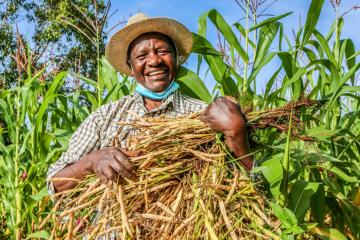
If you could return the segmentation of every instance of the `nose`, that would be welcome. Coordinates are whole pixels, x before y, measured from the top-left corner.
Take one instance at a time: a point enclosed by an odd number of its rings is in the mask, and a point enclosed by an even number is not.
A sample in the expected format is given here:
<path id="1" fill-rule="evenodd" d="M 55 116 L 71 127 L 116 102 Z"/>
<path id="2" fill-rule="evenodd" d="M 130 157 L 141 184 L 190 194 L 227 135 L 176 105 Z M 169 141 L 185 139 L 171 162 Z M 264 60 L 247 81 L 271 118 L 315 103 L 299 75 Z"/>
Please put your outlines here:
<path id="1" fill-rule="evenodd" d="M 147 64 L 150 66 L 157 66 L 162 63 L 162 60 L 160 56 L 156 53 L 151 53 L 148 55 Z"/>

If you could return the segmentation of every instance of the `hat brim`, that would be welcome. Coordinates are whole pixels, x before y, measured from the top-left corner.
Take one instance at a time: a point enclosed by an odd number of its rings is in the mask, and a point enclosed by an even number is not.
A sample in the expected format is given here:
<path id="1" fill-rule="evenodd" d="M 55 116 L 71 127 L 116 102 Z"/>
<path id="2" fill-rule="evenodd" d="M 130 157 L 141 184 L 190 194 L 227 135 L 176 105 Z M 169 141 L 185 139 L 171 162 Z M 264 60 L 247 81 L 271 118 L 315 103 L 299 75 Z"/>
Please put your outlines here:
<path id="1" fill-rule="evenodd" d="M 110 64 L 119 72 L 130 76 L 132 72 L 127 63 L 127 52 L 130 45 L 135 39 L 145 33 L 152 32 L 158 32 L 168 36 L 172 39 L 176 47 L 178 62 L 180 64 L 184 63 L 191 52 L 193 42 L 192 33 L 182 24 L 172 19 L 166 18 L 148 18 L 129 25 L 120 30 L 112 36 L 108 44 L 107 43 L 105 54 Z"/>

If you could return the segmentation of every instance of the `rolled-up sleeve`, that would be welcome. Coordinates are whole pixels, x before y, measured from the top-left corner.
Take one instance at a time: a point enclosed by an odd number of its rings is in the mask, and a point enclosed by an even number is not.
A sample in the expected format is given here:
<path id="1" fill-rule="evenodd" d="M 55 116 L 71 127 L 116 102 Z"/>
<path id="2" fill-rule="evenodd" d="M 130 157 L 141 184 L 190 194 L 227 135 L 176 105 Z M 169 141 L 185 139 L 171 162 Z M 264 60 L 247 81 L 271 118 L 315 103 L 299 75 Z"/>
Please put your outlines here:
<path id="1" fill-rule="evenodd" d="M 54 194 L 55 192 L 54 187 L 50 179 L 56 174 L 67 166 L 72 164 L 76 162 L 83 156 L 91 152 L 100 148 L 100 140 L 99 142 L 101 131 L 101 120 L 99 112 L 94 112 L 83 122 L 72 136 L 69 143 L 68 150 L 62 154 L 58 161 L 51 165 L 50 166 L 47 173 L 47 185 L 49 194 Z"/>

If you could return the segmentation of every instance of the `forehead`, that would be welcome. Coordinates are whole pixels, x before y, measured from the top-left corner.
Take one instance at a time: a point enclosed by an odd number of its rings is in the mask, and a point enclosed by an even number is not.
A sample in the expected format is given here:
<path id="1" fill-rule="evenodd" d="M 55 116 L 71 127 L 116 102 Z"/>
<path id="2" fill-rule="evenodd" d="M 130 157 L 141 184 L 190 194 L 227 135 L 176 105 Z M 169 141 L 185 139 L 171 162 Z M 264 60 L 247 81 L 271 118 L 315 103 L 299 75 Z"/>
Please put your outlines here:
<path id="1" fill-rule="evenodd" d="M 128 53 L 132 53 L 130 52 L 136 47 L 141 45 L 139 44 L 146 42 L 150 40 L 155 40 L 166 43 L 172 47 L 173 49 L 173 43 L 171 39 L 167 36 L 163 34 L 155 32 L 150 32 L 152 33 L 146 33 L 141 35 L 134 40 L 130 45 L 128 51 Z"/>

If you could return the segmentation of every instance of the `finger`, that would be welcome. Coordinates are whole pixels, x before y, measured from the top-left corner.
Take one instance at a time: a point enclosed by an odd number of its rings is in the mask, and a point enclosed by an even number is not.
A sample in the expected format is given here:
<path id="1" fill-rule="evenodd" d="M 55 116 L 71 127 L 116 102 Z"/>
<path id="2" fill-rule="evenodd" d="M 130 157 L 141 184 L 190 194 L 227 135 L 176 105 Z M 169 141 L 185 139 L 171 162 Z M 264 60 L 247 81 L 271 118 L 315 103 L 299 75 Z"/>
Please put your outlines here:
<path id="1" fill-rule="evenodd" d="M 200 114 L 199 118 L 202 122 L 206 123 L 209 121 L 207 121 L 209 117 L 209 113 L 212 103 L 211 104 L 207 106 L 205 110 Z"/>
<path id="2" fill-rule="evenodd" d="M 137 178 L 136 174 L 132 171 L 128 169 L 122 164 L 118 161 L 113 161 L 111 164 L 111 166 L 115 172 L 116 172 L 123 177 L 133 180 L 136 180 Z M 116 156 L 115 157 L 116 159 Z"/>
<path id="3" fill-rule="evenodd" d="M 202 113 L 199 117 L 199 118 L 202 122 L 207 123 L 206 120 L 207 122 L 207 117 L 203 114 Z"/>
<path id="4" fill-rule="evenodd" d="M 102 171 L 103 174 L 107 180 L 115 181 L 114 180 L 116 179 L 116 175 L 112 168 L 109 166 L 107 166 L 103 168 Z"/>
<path id="5" fill-rule="evenodd" d="M 98 165 L 97 165 L 94 170 L 94 172 L 99 179 L 100 179 L 101 183 L 101 184 L 105 184 L 109 181 L 108 180 L 104 175 L 102 172 L 102 170 L 100 166 Z"/>
<path id="6" fill-rule="evenodd" d="M 101 184 L 107 184 L 108 183 L 108 179 L 103 175 L 97 177 L 100 179 Z"/>
<path id="7" fill-rule="evenodd" d="M 134 164 L 130 161 L 129 160 L 127 156 L 119 149 L 116 149 L 118 150 L 114 152 L 114 157 L 115 155 L 116 160 L 126 167 L 129 171 L 131 171 L 135 168 Z"/>

